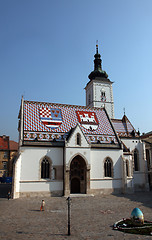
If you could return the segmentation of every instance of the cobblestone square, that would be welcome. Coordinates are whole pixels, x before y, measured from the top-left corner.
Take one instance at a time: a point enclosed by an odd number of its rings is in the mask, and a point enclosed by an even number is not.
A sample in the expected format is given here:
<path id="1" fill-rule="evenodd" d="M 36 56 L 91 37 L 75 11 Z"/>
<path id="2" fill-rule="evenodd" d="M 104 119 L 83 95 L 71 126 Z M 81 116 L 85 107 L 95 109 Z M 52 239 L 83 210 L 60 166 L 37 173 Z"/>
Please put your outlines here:
<path id="1" fill-rule="evenodd" d="M 134 207 L 140 208 L 143 213 L 146 220 L 152 221 L 152 192 L 143 192 L 130 195 L 108 195 L 84 197 L 71 197 L 71 235 L 67 236 L 67 202 L 65 197 L 55 198 L 56 197 L 44 198 L 45 202 L 45 211 L 40 211 L 40 207 L 42 198 L 30 198 L 10 199 L 9 201 L 5 198 L 0 198 L 0 212 L 1 216 L 0 221 L 0 239 L 5 240 L 14 240 L 18 239 L 27 240 L 43 240 L 50 239 L 54 240 L 58 239 L 83 240 L 129 239 L 152 239 L 152 236 L 145 236 L 129 234 L 113 230 L 112 226 L 117 221 L 123 218 L 129 218 Z"/>

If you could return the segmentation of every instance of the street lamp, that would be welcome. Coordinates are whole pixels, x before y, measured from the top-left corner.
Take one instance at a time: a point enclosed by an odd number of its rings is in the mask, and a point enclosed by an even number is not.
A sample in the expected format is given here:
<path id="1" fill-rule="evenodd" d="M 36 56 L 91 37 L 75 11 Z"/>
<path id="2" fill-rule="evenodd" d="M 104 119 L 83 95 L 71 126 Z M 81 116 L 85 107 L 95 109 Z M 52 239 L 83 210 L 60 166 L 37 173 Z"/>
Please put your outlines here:
<path id="1" fill-rule="evenodd" d="M 70 212 L 71 198 L 69 197 L 65 200 L 67 200 L 68 208 L 68 235 L 72 234 L 70 232 Z"/>

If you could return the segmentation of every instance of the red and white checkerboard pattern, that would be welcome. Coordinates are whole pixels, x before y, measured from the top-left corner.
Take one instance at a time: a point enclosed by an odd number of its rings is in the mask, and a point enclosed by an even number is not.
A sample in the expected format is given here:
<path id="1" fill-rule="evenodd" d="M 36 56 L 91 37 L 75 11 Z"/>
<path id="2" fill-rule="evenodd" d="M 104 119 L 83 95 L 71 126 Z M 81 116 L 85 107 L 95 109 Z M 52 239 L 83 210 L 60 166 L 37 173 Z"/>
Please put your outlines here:
<path id="1" fill-rule="evenodd" d="M 96 130 L 92 131 L 89 129 L 87 129 L 80 124 L 82 131 L 86 137 L 88 136 L 92 143 L 98 139 L 94 136 L 102 136 L 103 142 L 108 143 L 108 138 L 104 138 L 104 136 L 111 137 L 116 139 L 116 137 L 114 131 L 108 118 L 104 110 L 105 109 L 92 108 L 81 106 L 77 106 L 58 104 L 54 104 L 35 102 L 25 101 L 24 104 L 24 132 L 27 133 L 32 133 L 31 136 L 35 136 L 32 134 L 35 132 L 41 132 L 43 135 L 44 140 L 48 139 L 44 135 L 49 134 L 50 136 L 48 140 L 52 138 L 52 133 L 59 135 L 58 139 L 60 139 L 60 136 L 66 135 L 67 133 L 79 123 L 76 111 L 87 111 L 93 112 L 96 114 L 98 121 L 98 127 Z M 47 126 L 45 126 L 41 120 L 42 117 L 50 117 L 51 111 L 51 109 L 55 109 L 56 108 L 61 110 L 62 118 L 62 123 L 58 128 L 54 129 L 47 128 Z M 30 140 L 31 140 L 35 139 L 31 137 Z M 91 135 L 94 138 L 90 138 Z M 42 141 L 42 137 L 41 135 L 41 139 Z"/>
<path id="2" fill-rule="evenodd" d="M 40 109 L 40 116 L 46 118 L 51 118 L 51 114 L 50 109 L 48 106 L 42 106 Z"/>

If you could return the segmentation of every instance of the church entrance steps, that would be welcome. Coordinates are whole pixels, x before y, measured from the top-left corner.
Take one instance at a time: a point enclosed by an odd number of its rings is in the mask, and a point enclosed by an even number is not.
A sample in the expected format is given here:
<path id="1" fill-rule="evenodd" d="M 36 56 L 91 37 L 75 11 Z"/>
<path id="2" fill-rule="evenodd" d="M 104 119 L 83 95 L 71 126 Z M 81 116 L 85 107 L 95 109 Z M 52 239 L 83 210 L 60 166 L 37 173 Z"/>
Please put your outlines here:
<path id="1" fill-rule="evenodd" d="M 87 197 L 94 197 L 94 195 L 92 194 L 70 194 L 70 198 L 74 198 Z M 65 197 L 67 197 L 66 195 Z"/>

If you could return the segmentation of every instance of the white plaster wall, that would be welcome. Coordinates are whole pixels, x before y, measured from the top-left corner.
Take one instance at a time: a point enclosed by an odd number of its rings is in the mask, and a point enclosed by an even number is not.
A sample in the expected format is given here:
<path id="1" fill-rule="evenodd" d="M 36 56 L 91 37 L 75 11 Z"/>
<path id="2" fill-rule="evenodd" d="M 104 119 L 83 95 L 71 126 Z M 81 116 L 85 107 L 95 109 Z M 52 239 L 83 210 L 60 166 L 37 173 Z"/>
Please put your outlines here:
<path id="1" fill-rule="evenodd" d="M 127 178 L 127 182 L 126 180 L 127 186 L 128 188 L 132 188 L 133 186 L 133 178 Z"/>
<path id="2" fill-rule="evenodd" d="M 13 198 L 18 198 L 19 196 L 20 189 L 20 185 L 19 180 L 20 182 L 21 167 L 21 155 L 19 155 L 18 158 L 15 163 L 14 172 L 14 178 L 13 185 L 14 183 L 13 188 Z"/>
<path id="3" fill-rule="evenodd" d="M 139 172 L 134 172 L 134 184 L 141 185 L 145 184 L 145 173 L 141 172 L 143 173 Z"/>
<path id="4" fill-rule="evenodd" d="M 121 185 L 122 179 L 121 181 L 122 175 L 122 170 L 121 172 L 122 166 L 122 161 L 121 156 L 123 152 L 121 151 L 123 150 L 116 150 L 110 149 L 112 150 L 104 149 L 92 149 L 91 152 L 91 169 L 90 173 L 91 183 L 91 188 L 97 188 L 95 189 L 104 188 L 110 188 L 114 187 L 115 188 L 119 188 Z M 113 178 L 105 178 L 104 175 L 104 160 L 108 157 L 110 157 L 113 162 Z"/>
<path id="5" fill-rule="evenodd" d="M 91 152 L 91 176 L 90 174 L 91 179 L 92 179 L 104 178 L 104 160 L 108 157 L 110 157 L 113 162 L 114 173 L 114 177 L 116 178 L 121 177 L 121 160 L 122 150 L 104 149 L 92 149 Z"/>
<path id="6" fill-rule="evenodd" d="M 52 165 L 63 165 L 63 149 L 61 148 L 48 148 L 30 147 L 22 147 L 21 150 L 21 180 L 40 180 L 40 161 L 44 156 L 48 156 L 51 160 L 52 161 Z"/>
<path id="7" fill-rule="evenodd" d="M 131 150 L 129 151 L 133 151 L 136 147 L 139 151 L 139 149 L 140 144 L 142 144 L 140 140 L 139 139 L 135 140 L 137 139 L 131 139 L 121 138 L 121 139 L 127 147 L 128 148 Z"/>
<path id="8" fill-rule="evenodd" d="M 20 190 L 19 182 L 21 171 L 21 157 L 20 155 L 16 162 L 15 167 L 15 178 L 16 188 L 16 192 L 19 192 Z"/>
<path id="9" fill-rule="evenodd" d="M 58 191 L 63 190 L 63 182 L 61 181 L 57 181 L 53 182 L 49 181 L 45 182 L 47 181 L 39 181 L 37 182 L 21 182 L 20 185 L 20 191 L 23 192 L 47 192 Z"/>
<path id="10" fill-rule="evenodd" d="M 143 144 L 140 140 L 132 139 L 122 139 L 122 140 L 127 147 L 128 149 L 129 147 L 131 153 L 134 149 L 135 151 L 135 147 L 138 151 L 139 153 L 139 171 L 141 171 L 145 172 L 145 168 L 144 153 Z"/>
<path id="11" fill-rule="evenodd" d="M 93 189 L 113 189 L 120 188 L 121 190 L 122 184 L 122 180 L 120 179 L 100 179 L 102 180 L 98 180 L 94 181 L 96 180 L 91 180 L 90 184 L 90 188 Z"/>

